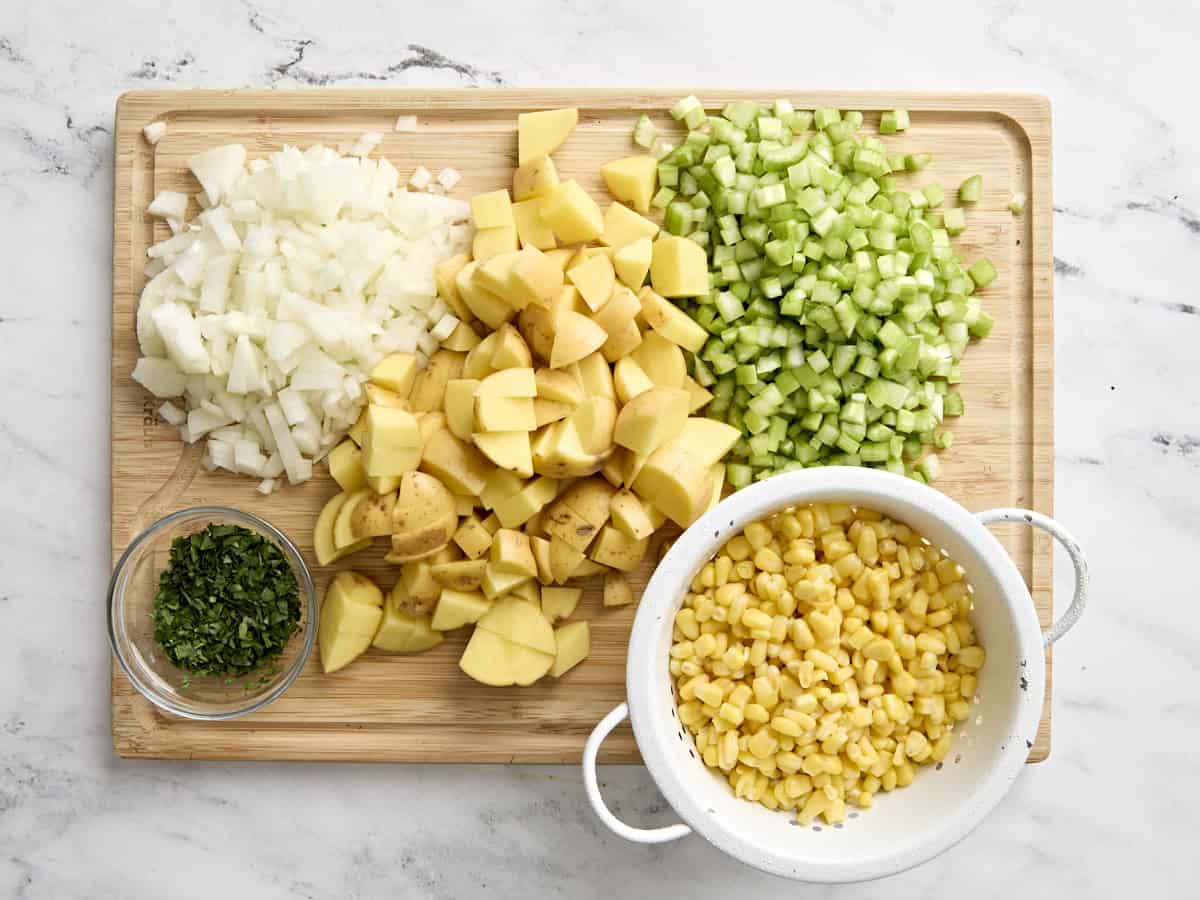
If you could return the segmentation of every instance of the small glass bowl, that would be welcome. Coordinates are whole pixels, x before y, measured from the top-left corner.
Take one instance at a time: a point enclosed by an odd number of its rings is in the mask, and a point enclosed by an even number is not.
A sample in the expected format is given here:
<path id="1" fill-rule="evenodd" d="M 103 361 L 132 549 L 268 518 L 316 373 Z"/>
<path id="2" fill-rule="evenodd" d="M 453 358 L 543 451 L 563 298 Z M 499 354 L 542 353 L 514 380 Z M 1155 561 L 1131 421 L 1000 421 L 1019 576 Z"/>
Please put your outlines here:
<path id="1" fill-rule="evenodd" d="M 108 628 L 111 646 L 126 676 L 142 695 L 164 711 L 195 720 L 229 720 L 260 710 L 283 694 L 298 677 L 313 647 L 317 633 L 318 609 L 314 584 L 307 565 L 291 540 L 275 527 L 257 516 L 226 507 L 204 506 L 182 510 L 162 518 L 137 536 L 125 551 L 114 569 L 109 588 Z M 155 641 L 152 614 L 161 574 L 167 565 L 172 539 L 193 534 L 214 523 L 238 525 L 258 533 L 276 545 L 286 557 L 298 584 L 301 608 L 300 625 L 281 654 L 258 671 L 231 678 L 190 675 L 172 664 Z"/>

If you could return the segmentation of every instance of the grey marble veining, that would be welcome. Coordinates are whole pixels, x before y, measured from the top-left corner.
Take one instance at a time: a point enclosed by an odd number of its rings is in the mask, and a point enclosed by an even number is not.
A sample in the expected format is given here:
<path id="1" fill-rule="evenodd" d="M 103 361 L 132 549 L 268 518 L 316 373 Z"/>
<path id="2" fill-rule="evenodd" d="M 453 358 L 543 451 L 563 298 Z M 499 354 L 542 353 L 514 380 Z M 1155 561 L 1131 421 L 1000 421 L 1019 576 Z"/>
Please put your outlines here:
<path id="1" fill-rule="evenodd" d="M 0 897 L 148 897 L 696 897 L 1086 898 L 1195 896 L 1200 783 L 1200 658 L 1193 562 L 1200 533 L 1200 307 L 1195 274 L 1200 252 L 1200 121 L 1195 114 L 1200 16 L 1193 4 L 1148 1 L 1104 9 L 1084 2 L 761 3 L 706 13 L 707 3 L 443 3 L 121 2 L 47 2 L 0 7 L 0 455 L 0 635 Z M 121 90 L 171 87 L 702 85 L 1037 90 L 1054 101 L 1057 512 L 1092 553 L 1094 602 L 1082 624 L 1055 649 L 1055 744 L 1049 762 L 1029 769 L 985 825 L 940 859 L 880 884 L 839 888 L 798 888 L 726 861 L 698 838 L 659 848 L 631 847 L 605 833 L 587 809 L 575 769 L 126 763 L 111 755 L 102 595 L 107 576 L 109 281 L 113 104 Z M 629 820 L 664 824 L 672 817 L 641 768 L 606 770 L 605 796 Z M 1061 597 L 1069 567 L 1059 563 Z"/>

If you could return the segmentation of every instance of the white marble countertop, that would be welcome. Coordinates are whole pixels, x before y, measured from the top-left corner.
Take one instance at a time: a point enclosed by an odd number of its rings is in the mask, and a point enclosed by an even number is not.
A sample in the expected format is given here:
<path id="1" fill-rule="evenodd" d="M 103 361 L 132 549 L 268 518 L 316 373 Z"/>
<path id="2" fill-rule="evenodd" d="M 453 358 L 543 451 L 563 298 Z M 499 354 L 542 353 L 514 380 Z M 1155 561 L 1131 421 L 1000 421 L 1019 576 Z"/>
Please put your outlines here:
<path id="1" fill-rule="evenodd" d="M 1153 2 L 1104 13 L 1091 2 L 756 3 L 734 13 L 703 14 L 704 2 L 393 4 L 347 0 L 319 5 L 247 0 L 98 3 L 47 0 L 0 11 L 0 227 L 4 283 L 0 293 L 0 635 L 0 897 L 36 897 L 538 897 L 752 896 L 1065 898 L 1194 896 L 1200 811 L 1198 623 L 1189 559 L 1200 536 L 1200 327 L 1195 272 L 1200 246 L 1200 173 L 1188 150 L 1200 137 L 1194 64 L 1200 15 L 1190 4 Z M 1049 762 L 1029 769 L 987 823 L 943 857 L 881 884 L 833 889 L 798 888 L 729 862 L 697 838 L 654 849 L 628 845 L 604 832 L 587 808 L 575 768 L 231 765 L 123 762 L 111 753 L 102 597 L 108 572 L 108 404 L 111 136 L 115 96 L 129 88 L 356 85 L 410 86 L 681 85 L 1034 90 L 1051 96 L 1054 114 L 1057 512 L 1091 552 L 1094 590 L 1090 613 L 1055 653 L 1054 747 Z M 666 822 L 671 816 L 640 767 L 607 770 L 607 795 L 631 821 Z M 1068 567 L 1058 562 L 1060 598 Z"/>

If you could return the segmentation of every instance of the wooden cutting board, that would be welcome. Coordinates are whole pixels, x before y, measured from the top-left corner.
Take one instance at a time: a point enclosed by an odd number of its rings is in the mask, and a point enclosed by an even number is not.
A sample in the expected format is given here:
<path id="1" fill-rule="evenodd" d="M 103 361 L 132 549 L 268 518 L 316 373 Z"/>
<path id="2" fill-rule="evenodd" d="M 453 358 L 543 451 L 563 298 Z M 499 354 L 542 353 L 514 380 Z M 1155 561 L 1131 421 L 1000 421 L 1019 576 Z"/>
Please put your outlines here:
<path id="1" fill-rule="evenodd" d="M 138 354 L 133 324 L 147 247 L 168 231 L 144 212 L 157 189 L 199 190 L 185 166 L 190 155 L 215 145 L 240 141 L 256 157 L 287 143 L 339 145 L 371 129 L 385 135 L 379 150 L 407 176 L 418 165 L 456 168 L 464 175 L 456 196 L 509 186 L 516 155 L 516 115 L 522 111 L 569 105 L 580 107 L 580 126 L 554 158 L 560 171 L 601 198 L 607 196 L 597 170 L 608 159 L 637 152 L 630 138 L 632 124 L 642 111 L 671 128 L 665 109 L 680 96 L 694 92 L 711 108 L 731 100 L 788 97 L 800 108 L 831 106 L 864 110 L 869 125 L 877 125 L 879 109 L 906 108 L 913 114 L 909 132 L 885 140 L 896 151 L 931 152 L 935 161 L 914 183 L 940 180 L 950 196 L 965 176 L 982 173 L 985 192 L 957 246 L 969 261 L 984 253 L 994 261 L 1001 276 L 981 294 L 997 325 L 988 339 L 971 347 L 963 364 L 966 414 L 954 423 L 955 445 L 941 456 L 944 471 L 936 486 L 973 510 L 1014 505 L 1053 512 L 1051 162 L 1049 103 L 1032 95 L 627 89 L 623 90 L 412 91 L 408 90 L 135 92 L 121 96 L 116 109 L 112 353 L 112 547 L 114 560 L 141 529 L 169 511 L 207 502 L 253 510 L 284 530 L 305 552 L 322 589 L 333 570 L 316 567 L 311 552 L 312 525 L 321 506 L 336 489 L 322 465 L 313 481 L 262 498 L 251 479 L 199 470 L 200 447 L 185 447 L 155 413 L 157 402 L 128 377 Z M 228 723 L 197 723 L 162 714 L 138 695 L 115 665 L 111 681 L 114 749 L 125 757 L 443 762 L 578 762 L 586 736 L 597 721 L 624 697 L 624 662 L 634 609 L 601 610 L 597 588 L 589 588 L 578 615 L 592 622 L 592 657 L 560 681 L 549 678 L 530 688 L 492 689 L 469 681 L 455 665 L 466 636 L 454 636 L 426 655 L 394 656 L 372 651 L 335 676 L 321 676 L 315 654 L 288 694 L 261 713 Z M 1012 526 L 995 529 L 1030 585 L 1044 626 L 1051 617 L 1051 556 L 1048 538 Z M 382 562 L 382 547 L 343 563 L 375 576 L 386 590 L 396 579 L 395 569 Z M 628 726 L 604 743 L 608 762 L 639 761 Z M 1045 713 L 1029 760 L 1042 760 L 1049 753 L 1049 672 Z M 151 121 L 165 121 L 169 130 L 156 147 L 144 142 L 140 129 Z M 1014 218 L 1005 207 L 1014 191 L 1030 198 L 1025 215 Z M 401 113 L 419 117 L 418 131 L 398 133 L 392 127 Z"/>

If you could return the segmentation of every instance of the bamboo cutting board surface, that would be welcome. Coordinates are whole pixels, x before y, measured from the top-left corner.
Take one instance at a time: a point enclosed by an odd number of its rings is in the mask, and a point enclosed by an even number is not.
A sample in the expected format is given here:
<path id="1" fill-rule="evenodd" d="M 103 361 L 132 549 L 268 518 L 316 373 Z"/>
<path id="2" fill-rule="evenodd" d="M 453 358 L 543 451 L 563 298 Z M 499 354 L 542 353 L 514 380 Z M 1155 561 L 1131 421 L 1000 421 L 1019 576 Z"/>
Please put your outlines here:
<path id="1" fill-rule="evenodd" d="M 631 125 L 644 110 L 665 129 L 672 125 L 663 112 L 678 97 L 695 92 L 711 109 L 733 99 L 789 97 L 798 108 L 834 106 L 865 111 L 868 126 L 877 125 L 879 109 L 906 108 L 913 114 L 909 132 L 885 139 L 896 152 L 931 152 L 935 162 L 912 183 L 940 180 L 950 198 L 965 176 L 982 173 L 985 195 L 968 216 L 969 228 L 957 242 L 963 257 L 990 256 L 1001 276 L 981 294 L 997 323 L 990 337 L 969 349 L 963 367 L 966 414 L 954 423 L 955 444 L 941 455 L 943 473 L 936 486 L 972 510 L 1015 505 L 1052 513 L 1053 490 L 1050 112 L 1046 99 L 1032 95 L 631 89 L 466 91 L 359 90 L 284 92 L 214 91 L 129 93 L 116 103 L 112 363 L 112 548 L 114 560 L 141 529 L 169 511 L 212 502 L 251 510 L 283 529 L 305 551 L 321 589 L 334 571 L 317 567 L 311 552 L 313 523 L 324 501 L 337 490 L 322 464 L 311 482 L 261 497 L 253 479 L 199 470 L 200 446 L 182 446 L 173 429 L 155 418 L 158 402 L 128 377 L 138 355 L 134 319 L 147 246 L 169 233 L 144 211 L 158 189 L 198 190 L 185 161 L 200 150 L 232 141 L 245 144 L 252 158 L 283 145 L 342 144 L 371 129 L 385 135 L 374 155 L 387 156 L 406 178 L 416 166 L 457 168 L 464 176 L 455 197 L 509 186 L 516 156 L 516 115 L 522 111 L 572 105 L 580 107 L 580 126 L 554 157 L 559 170 L 607 203 L 598 168 L 604 161 L 637 152 L 630 139 Z M 489 688 L 468 680 L 455 665 L 467 637 L 456 633 L 433 651 L 410 657 L 372 651 L 333 677 L 320 675 L 316 652 L 289 693 L 261 713 L 227 723 L 195 723 L 163 714 L 139 696 L 114 664 L 112 679 L 112 722 L 115 751 L 124 757 L 439 762 L 577 763 L 588 732 L 624 695 L 625 648 L 635 609 L 601 610 L 598 588 L 590 586 L 576 616 L 592 624 L 592 657 L 559 681 L 548 678 L 530 688 Z M 1051 559 L 1049 538 L 1009 525 L 995 530 L 1029 583 L 1044 627 L 1051 619 Z M 396 580 L 396 569 L 383 562 L 380 546 L 340 563 L 376 577 L 386 591 Z M 610 763 L 640 760 L 627 724 L 604 743 L 603 758 Z M 1045 712 L 1029 761 L 1043 760 L 1049 752 L 1050 681 L 1048 672 Z M 168 123 L 167 135 L 153 148 L 142 139 L 141 128 L 156 119 Z M 1005 206 L 1015 191 L 1030 198 L 1025 215 L 1013 218 Z M 417 132 L 393 132 L 394 121 L 404 113 L 419 117 Z M 652 552 L 634 584 L 640 589 L 656 556 Z"/>

